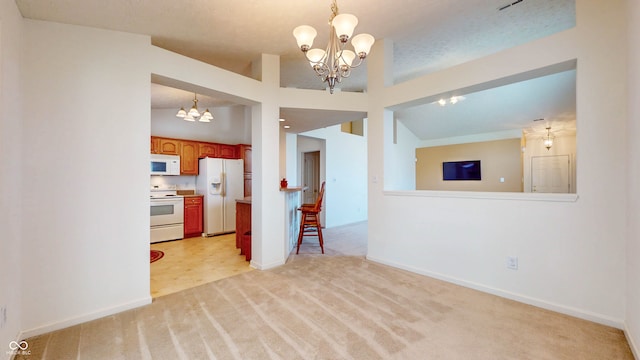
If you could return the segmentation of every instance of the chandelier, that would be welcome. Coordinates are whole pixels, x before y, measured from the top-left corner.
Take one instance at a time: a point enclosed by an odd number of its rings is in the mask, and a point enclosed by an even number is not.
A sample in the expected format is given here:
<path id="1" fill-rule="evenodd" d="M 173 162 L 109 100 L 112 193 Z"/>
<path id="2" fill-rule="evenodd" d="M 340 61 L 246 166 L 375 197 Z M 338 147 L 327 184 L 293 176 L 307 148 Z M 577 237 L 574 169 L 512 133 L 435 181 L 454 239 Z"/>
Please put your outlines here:
<path id="1" fill-rule="evenodd" d="M 554 138 L 556 138 L 554 136 L 550 134 L 550 131 L 551 127 L 549 126 L 550 127 L 546 127 L 547 133 L 545 137 L 543 137 L 543 143 L 546 149 L 548 150 L 552 147 Z"/>
<path id="2" fill-rule="evenodd" d="M 310 49 L 317 32 L 313 27 L 306 25 L 299 26 L 294 29 L 293 33 L 298 45 L 313 69 L 323 82 L 327 82 L 331 94 L 333 94 L 335 85 L 350 76 L 351 69 L 360 66 L 368 54 L 375 40 L 371 34 L 360 34 L 353 37 L 351 43 L 355 52 L 344 48 L 353 33 L 358 21 L 356 16 L 349 14 L 339 14 L 336 0 L 332 0 L 331 13 L 329 20 L 329 42 L 325 50 L 316 48 Z M 359 61 L 354 66 L 353 61 L 357 55 Z"/>
<path id="3" fill-rule="evenodd" d="M 186 110 L 182 106 L 178 112 L 177 112 L 176 116 L 186 121 L 190 121 L 192 122 L 197 120 L 201 122 L 209 122 L 214 118 L 208 108 L 201 115 L 197 108 L 197 95 L 194 93 L 193 105 L 189 111 L 189 112 L 184 111 Z"/>

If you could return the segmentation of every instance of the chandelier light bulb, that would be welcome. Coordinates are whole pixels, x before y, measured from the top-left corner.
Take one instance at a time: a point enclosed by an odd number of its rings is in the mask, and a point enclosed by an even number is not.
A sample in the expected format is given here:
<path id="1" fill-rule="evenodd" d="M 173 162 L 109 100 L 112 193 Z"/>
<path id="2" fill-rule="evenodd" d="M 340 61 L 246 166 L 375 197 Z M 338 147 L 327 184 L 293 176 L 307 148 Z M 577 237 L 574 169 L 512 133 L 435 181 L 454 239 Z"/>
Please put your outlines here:
<path id="1" fill-rule="evenodd" d="M 356 55 L 353 51 L 347 50 L 343 50 L 338 58 L 339 64 L 341 67 L 345 67 L 347 68 L 351 66 L 353 61 L 354 60 Z"/>
<path id="2" fill-rule="evenodd" d="M 181 107 L 179 111 L 177 112 L 176 116 L 180 118 L 183 118 L 188 115 L 187 114 L 184 108 L 185 107 Z"/>
<path id="3" fill-rule="evenodd" d="M 313 41 L 317 35 L 317 31 L 312 27 L 307 25 L 303 25 L 295 28 L 293 34 L 296 39 L 297 43 L 301 50 L 305 52 L 311 48 Z"/>
<path id="4" fill-rule="evenodd" d="M 332 19 L 331 25 L 335 28 L 336 34 L 340 41 L 344 43 L 351 37 L 358 23 L 358 20 L 356 16 L 349 14 L 339 14 Z"/>
<path id="5" fill-rule="evenodd" d="M 357 35 L 352 38 L 351 43 L 355 50 L 355 53 L 361 58 L 365 58 L 370 52 L 370 50 L 376 39 L 370 34 L 362 33 Z"/>
<path id="6" fill-rule="evenodd" d="M 325 50 L 324 50 L 316 48 L 312 49 L 307 52 L 307 56 L 309 60 L 312 67 L 316 65 L 321 62 L 325 55 Z"/>
<path id="7" fill-rule="evenodd" d="M 213 120 L 213 117 L 211 113 L 208 108 L 207 108 L 203 114 L 201 115 L 201 119 L 203 118 L 211 120 L 212 118 Z"/>
<path id="8" fill-rule="evenodd" d="M 200 115 L 200 114 L 195 105 L 189 110 L 188 115 L 194 118 L 199 117 Z"/>
<path id="9" fill-rule="evenodd" d="M 438 102 L 439 105 L 441 106 L 445 106 L 446 104 L 446 100 L 442 99 L 441 98 Z"/>

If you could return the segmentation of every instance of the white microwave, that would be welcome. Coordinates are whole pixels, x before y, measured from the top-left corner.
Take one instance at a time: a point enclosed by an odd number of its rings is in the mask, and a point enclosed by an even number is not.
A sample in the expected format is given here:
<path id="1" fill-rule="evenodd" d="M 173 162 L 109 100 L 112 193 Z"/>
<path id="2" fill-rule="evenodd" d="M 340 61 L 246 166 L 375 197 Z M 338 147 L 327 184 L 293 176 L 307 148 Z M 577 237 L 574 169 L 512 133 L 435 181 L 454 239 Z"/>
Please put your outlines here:
<path id="1" fill-rule="evenodd" d="M 180 157 L 176 155 L 171 155 L 151 154 L 150 165 L 150 175 L 180 175 Z"/>

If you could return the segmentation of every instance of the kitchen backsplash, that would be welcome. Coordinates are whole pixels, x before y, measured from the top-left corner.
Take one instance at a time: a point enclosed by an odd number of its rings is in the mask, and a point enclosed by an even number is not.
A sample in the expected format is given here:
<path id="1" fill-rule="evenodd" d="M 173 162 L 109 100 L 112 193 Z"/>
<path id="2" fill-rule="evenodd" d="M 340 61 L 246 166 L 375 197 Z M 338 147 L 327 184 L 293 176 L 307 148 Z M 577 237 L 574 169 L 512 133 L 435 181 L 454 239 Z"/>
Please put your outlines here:
<path id="1" fill-rule="evenodd" d="M 196 188 L 196 176 L 188 176 L 184 175 L 178 176 L 159 176 L 155 175 L 150 177 L 150 187 L 161 185 L 175 185 L 177 188 L 177 190 L 192 190 Z"/>

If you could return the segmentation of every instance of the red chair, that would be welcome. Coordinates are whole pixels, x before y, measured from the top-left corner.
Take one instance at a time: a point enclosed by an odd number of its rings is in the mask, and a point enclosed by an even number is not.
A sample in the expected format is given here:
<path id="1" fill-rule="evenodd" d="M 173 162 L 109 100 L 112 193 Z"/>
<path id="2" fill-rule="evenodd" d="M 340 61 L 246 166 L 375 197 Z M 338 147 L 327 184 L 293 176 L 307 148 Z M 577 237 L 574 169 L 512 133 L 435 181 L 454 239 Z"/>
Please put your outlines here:
<path id="1" fill-rule="evenodd" d="M 317 236 L 319 239 L 321 250 L 324 255 L 323 238 L 320 220 L 320 214 L 325 188 L 325 182 L 323 182 L 315 204 L 304 204 L 298 209 L 302 214 L 298 239 L 296 255 L 298 253 L 304 236 Z"/>

